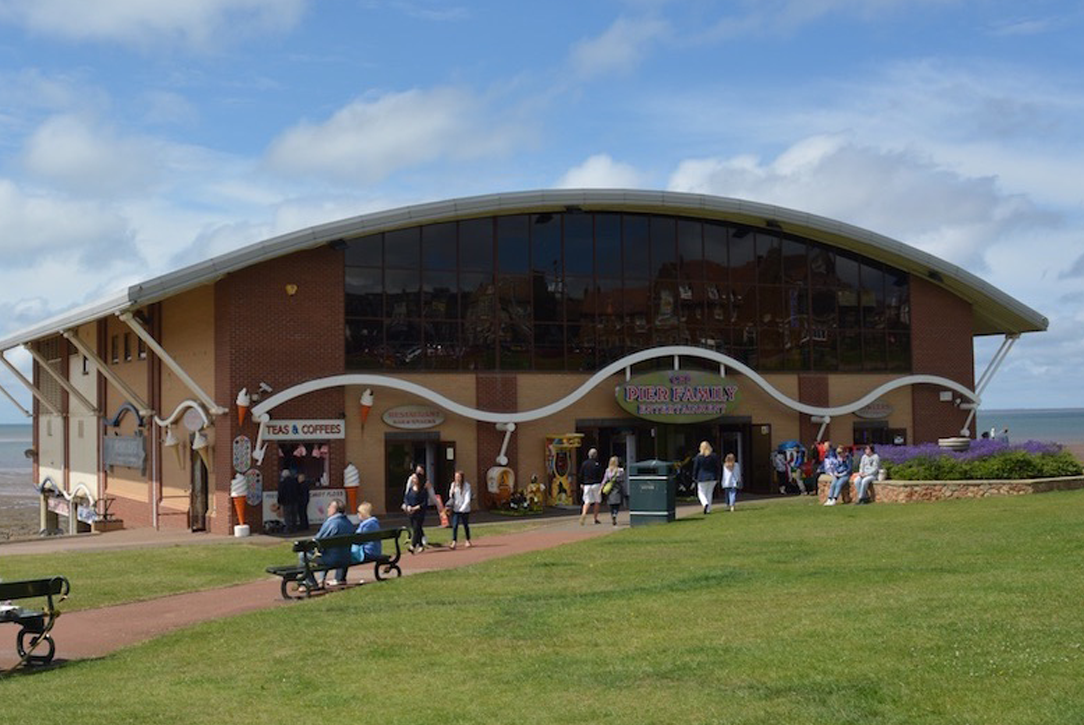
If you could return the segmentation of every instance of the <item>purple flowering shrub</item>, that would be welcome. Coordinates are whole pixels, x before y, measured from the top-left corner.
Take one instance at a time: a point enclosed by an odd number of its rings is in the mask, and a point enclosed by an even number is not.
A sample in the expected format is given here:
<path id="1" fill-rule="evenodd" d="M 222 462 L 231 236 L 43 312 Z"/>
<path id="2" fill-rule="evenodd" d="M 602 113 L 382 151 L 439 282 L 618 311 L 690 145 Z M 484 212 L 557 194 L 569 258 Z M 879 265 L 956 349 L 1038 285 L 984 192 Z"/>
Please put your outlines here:
<path id="1" fill-rule="evenodd" d="M 911 446 L 886 446 L 879 448 L 878 452 L 889 478 L 900 480 L 939 480 L 1022 479 L 1079 475 L 1083 472 L 1080 462 L 1057 443 L 1034 441 L 1010 444 L 991 439 L 979 439 L 972 442 L 968 450 L 959 452 L 945 449 L 934 443 Z"/>

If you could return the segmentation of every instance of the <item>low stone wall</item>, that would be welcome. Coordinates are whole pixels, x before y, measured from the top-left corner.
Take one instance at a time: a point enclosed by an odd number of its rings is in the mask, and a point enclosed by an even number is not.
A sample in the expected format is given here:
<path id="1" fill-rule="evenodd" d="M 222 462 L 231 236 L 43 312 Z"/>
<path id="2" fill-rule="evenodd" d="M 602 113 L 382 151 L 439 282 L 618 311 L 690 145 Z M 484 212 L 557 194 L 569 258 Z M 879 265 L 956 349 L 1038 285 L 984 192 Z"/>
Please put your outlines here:
<path id="1" fill-rule="evenodd" d="M 1019 480 L 930 481 L 875 481 L 870 485 L 869 496 L 871 501 L 886 503 L 904 503 L 914 501 L 925 501 L 1019 495 L 1064 490 L 1084 489 L 1084 476 Z M 822 476 L 818 481 L 818 497 L 821 502 L 825 501 L 831 481 L 830 477 Z M 841 491 L 840 503 L 849 503 L 856 500 L 855 485 L 851 483 Z"/>

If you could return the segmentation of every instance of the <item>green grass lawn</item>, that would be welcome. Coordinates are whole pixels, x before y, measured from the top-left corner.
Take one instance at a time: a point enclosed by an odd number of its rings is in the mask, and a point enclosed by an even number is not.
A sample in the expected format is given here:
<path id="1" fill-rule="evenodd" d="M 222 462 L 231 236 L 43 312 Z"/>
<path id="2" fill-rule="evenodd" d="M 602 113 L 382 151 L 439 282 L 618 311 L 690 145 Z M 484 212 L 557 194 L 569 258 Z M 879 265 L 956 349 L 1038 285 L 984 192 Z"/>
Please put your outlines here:
<path id="1" fill-rule="evenodd" d="M 382 723 L 999 723 L 1084 723 L 1084 491 L 996 499 L 825 509 L 805 498 L 743 505 L 733 514 L 722 512 L 452 571 L 420 575 L 194 627 L 104 658 L 0 680 L 0 710 L 4 722 L 218 723 L 346 720 Z"/>
<path id="2" fill-rule="evenodd" d="M 291 550 L 291 542 L 285 540 L 276 545 L 232 543 L 146 548 L 142 549 L 0 556 L 0 578 L 8 581 L 62 575 L 68 578 L 73 592 L 61 607 L 62 611 L 73 611 L 155 598 L 167 595 L 222 587 L 266 577 L 266 566 L 296 562 L 296 555 Z M 526 529 L 545 524 L 544 520 L 472 525 L 472 535 L 477 538 Z M 431 544 L 443 545 L 451 540 L 451 530 L 432 527 L 425 530 Z M 405 548 L 408 540 L 404 535 L 402 541 Z"/>

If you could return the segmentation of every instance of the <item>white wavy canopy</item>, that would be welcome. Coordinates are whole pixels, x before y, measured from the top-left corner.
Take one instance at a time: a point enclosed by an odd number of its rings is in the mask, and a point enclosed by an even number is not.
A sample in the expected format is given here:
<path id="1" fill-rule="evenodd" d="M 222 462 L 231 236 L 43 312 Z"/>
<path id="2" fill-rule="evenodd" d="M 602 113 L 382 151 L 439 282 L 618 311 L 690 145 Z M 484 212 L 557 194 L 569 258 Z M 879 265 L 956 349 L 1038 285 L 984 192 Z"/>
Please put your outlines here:
<path id="1" fill-rule="evenodd" d="M 952 390 L 976 404 L 980 403 L 979 396 L 962 384 L 943 377 L 930 375 L 909 375 L 887 382 L 851 403 L 830 407 L 814 406 L 792 399 L 774 387 L 757 372 L 734 358 L 711 350 L 688 346 L 663 346 L 631 354 L 602 368 L 576 389 L 557 401 L 536 409 L 511 413 L 492 412 L 466 406 L 419 384 L 383 374 L 351 374 L 332 376 L 306 382 L 276 393 L 253 408 L 253 417 L 262 422 L 269 420 L 270 411 L 289 400 L 324 389 L 348 386 L 384 387 L 413 394 L 452 413 L 481 422 L 500 423 L 522 423 L 546 418 L 576 403 L 605 380 L 633 365 L 653 359 L 691 357 L 715 362 L 746 377 L 779 403 L 799 413 L 828 418 L 852 413 L 872 403 L 890 391 L 911 385 L 928 384 Z"/>

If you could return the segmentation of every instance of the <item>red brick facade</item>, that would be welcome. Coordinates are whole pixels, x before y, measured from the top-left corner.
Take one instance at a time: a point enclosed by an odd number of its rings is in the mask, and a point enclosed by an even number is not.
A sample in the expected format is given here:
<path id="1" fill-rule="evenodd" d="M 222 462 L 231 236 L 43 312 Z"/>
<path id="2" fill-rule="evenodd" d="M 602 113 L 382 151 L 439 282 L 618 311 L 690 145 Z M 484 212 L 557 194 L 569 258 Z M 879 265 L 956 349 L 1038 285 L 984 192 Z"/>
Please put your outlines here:
<path id="1" fill-rule="evenodd" d="M 961 298 L 939 286 L 913 274 L 910 285 L 912 365 L 913 373 L 937 375 L 959 382 L 969 388 L 974 387 L 973 313 L 970 305 Z M 958 436 L 969 412 L 939 399 L 940 387 L 926 385 L 912 387 L 913 419 L 912 443 L 931 442 L 941 437 Z"/>
<path id="2" fill-rule="evenodd" d="M 518 400 L 517 377 L 513 374 L 477 374 L 475 378 L 477 407 L 481 410 L 504 412 L 514 412 L 518 410 Z M 477 459 L 478 481 L 484 481 L 486 472 L 491 467 L 496 465 L 495 459 L 499 454 L 506 434 L 498 431 L 493 423 L 477 422 Z M 519 436 L 512 434 L 506 454 L 509 460 L 509 467 L 516 469 Z M 484 497 L 488 497 L 487 488 L 483 485 L 478 487 Z"/>
<path id="3" fill-rule="evenodd" d="M 827 407 L 830 403 L 829 392 L 829 377 L 825 375 L 798 375 L 799 402 L 815 406 Z M 807 445 L 816 440 L 821 424 L 812 422 L 811 416 L 804 414 L 798 414 L 800 437 L 800 441 Z M 830 440 L 831 425 L 825 428 L 825 440 Z"/>
<path id="4" fill-rule="evenodd" d="M 231 412 L 215 420 L 215 476 L 212 495 L 219 515 L 208 522 L 216 533 L 228 533 L 236 522 L 229 497 L 229 483 L 233 475 L 232 442 L 239 434 L 249 437 L 254 447 L 259 427 L 250 416 L 239 427 L 234 402 L 242 386 L 254 394 L 262 381 L 277 391 L 307 381 L 344 372 L 344 252 L 323 247 L 258 264 L 229 275 L 215 284 L 215 400 Z M 341 418 L 345 415 L 342 389 L 329 389 L 297 398 L 274 409 L 276 418 Z M 276 490 L 280 460 L 277 445 L 271 440 L 261 470 L 265 490 Z M 344 440 L 329 441 L 331 485 L 340 485 L 345 461 Z M 262 509 L 248 506 L 247 519 L 254 531 L 262 526 Z"/>

